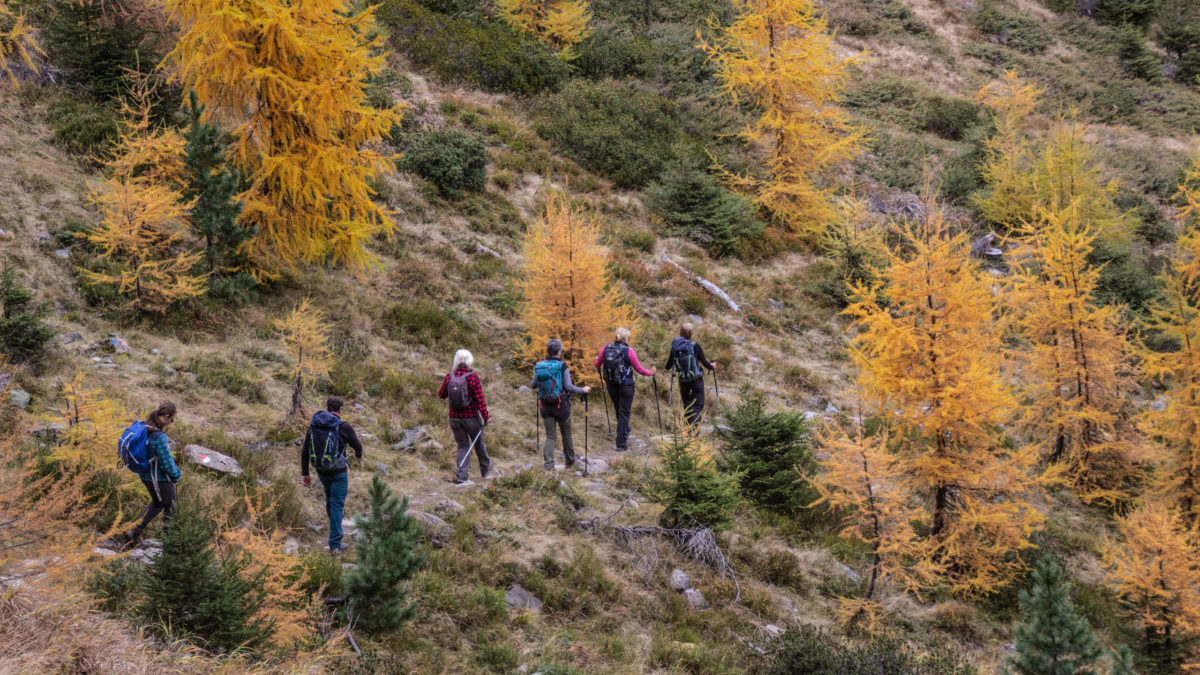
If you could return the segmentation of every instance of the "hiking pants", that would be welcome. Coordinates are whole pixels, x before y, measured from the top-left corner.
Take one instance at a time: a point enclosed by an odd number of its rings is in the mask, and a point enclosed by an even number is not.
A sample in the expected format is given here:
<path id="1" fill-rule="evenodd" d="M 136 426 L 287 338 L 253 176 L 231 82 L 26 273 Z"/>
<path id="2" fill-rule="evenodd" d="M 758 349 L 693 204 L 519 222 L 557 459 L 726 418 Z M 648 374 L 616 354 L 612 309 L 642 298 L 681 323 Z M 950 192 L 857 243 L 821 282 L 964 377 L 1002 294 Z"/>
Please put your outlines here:
<path id="1" fill-rule="evenodd" d="M 327 474 L 318 472 L 318 477 L 324 489 L 326 510 L 330 525 L 328 545 L 331 551 L 340 547 L 343 536 L 342 523 L 344 516 L 344 508 L 348 490 L 348 471 L 344 470 L 335 474 Z"/>
<path id="2" fill-rule="evenodd" d="M 698 428 L 705 406 L 705 379 L 701 377 L 691 382 L 679 382 L 681 400 L 683 404 L 688 426 L 694 430 Z"/>
<path id="3" fill-rule="evenodd" d="M 151 503 L 142 511 L 141 522 L 130 532 L 131 538 L 135 539 L 141 536 L 144 530 L 160 513 L 164 513 L 164 523 L 168 523 L 175 510 L 176 495 L 175 484 L 167 480 L 155 482 L 142 480 L 143 483 L 150 495 Z"/>
<path id="4" fill-rule="evenodd" d="M 563 450 L 566 466 L 574 465 L 575 457 L 570 420 L 570 403 L 564 400 L 558 407 L 542 406 L 541 411 L 546 437 L 543 451 L 545 468 L 552 471 L 555 467 L 556 443 L 556 428 L 560 431 L 563 439 Z"/>
<path id="5" fill-rule="evenodd" d="M 456 479 L 460 481 L 468 480 L 470 461 L 467 457 L 469 448 L 478 458 L 481 477 L 485 477 L 490 473 L 492 466 L 492 460 L 488 454 L 482 432 L 484 426 L 481 419 L 477 417 L 471 418 L 450 418 L 450 426 L 457 444 L 456 463 Z M 472 449 L 472 440 L 477 438 L 475 442 Z"/>
<path id="6" fill-rule="evenodd" d="M 618 451 L 625 451 L 628 447 L 628 437 L 630 430 L 630 420 L 631 408 L 635 390 L 635 385 L 631 382 L 626 384 L 610 384 L 606 385 L 607 392 L 613 403 L 617 422 L 617 426 L 615 446 Z"/>

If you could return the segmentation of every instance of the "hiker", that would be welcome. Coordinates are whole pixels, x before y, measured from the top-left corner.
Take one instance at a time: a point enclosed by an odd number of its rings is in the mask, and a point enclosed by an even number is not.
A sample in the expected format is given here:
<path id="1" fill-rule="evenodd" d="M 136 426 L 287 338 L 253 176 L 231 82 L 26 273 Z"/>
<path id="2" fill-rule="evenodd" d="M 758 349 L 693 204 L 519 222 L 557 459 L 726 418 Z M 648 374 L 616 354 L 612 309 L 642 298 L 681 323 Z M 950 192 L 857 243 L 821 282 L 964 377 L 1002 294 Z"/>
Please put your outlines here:
<path id="1" fill-rule="evenodd" d="M 175 510 L 176 496 L 176 485 L 182 474 L 172 457 L 165 429 L 176 419 L 176 405 L 171 402 L 163 402 L 143 421 L 135 422 L 121 436 L 120 445 L 122 458 L 130 468 L 135 468 L 135 462 L 125 456 L 130 451 L 143 462 L 137 462 L 139 478 L 148 491 L 151 501 L 140 514 L 140 523 L 126 533 L 120 543 L 127 548 L 136 545 L 146 528 L 160 513 L 164 514 L 164 528 L 168 524 Z M 134 446 L 140 446 L 137 450 L 129 450 Z"/>
<path id="2" fill-rule="evenodd" d="M 326 511 L 329 519 L 329 552 L 339 555 L 349 549 L 341 543 L 343 535 L 342 526 L 345 502 L 348 492 L 348 473 L 349 461 L 346 451 L 347 445 L 353 449 L 357 459 L 362 460 L 363 447 L 350 424 L 339 419 L 344 402 L 340 397 L 332 396 L 327 399 L 326 410 L 315 412 L 301 448 L 301 482 L 306 487 L 312 487 L 309 471 L 310 465 L 315 469 L 324 491 Z"/>
<path id="3" fill-rule="evenodd" d="M 624 326 L 616 330 L 614 342 L 603 347 L 595 360 L 595 368 L 601 372 L 608 394 L 614 404 L 617 420 L 617 431 L 615 445 L 616 451 L 624 452 L 628 449 L 627 442 L 630 429 L 630 413 L 635 390 L 635 382 L 634 373 L 646 377 L 652 377 L 658 372 L 656 368 L 648 371 L 640 364 L 636 351 L 629 345 L 630 330 Z"/>
<path id="4" fill-rule="evenodd" d="M 716 371 L 717 362 L 709 362 L 705 357 L 702 347 L 691 339 L 693 334 L 693 324 L 686 322 L 681 324 L 678 337 L 673 340 L 669 357 L 665 369 L 677 372 L 681 400 L 683 404 L 688 427 L 694 434 L 698 428 L 705 405 L 705 391 L 704 372 L 701 367 L 706 368 L 710 371 Z"/>
<path id="5" fill-rule="evenodd" d="M 457 351 L 454 357 L 451 371 L 447 373 L 438 392 L 438 398 L 449 400 L 449 423 L 457 445 L 455 485 L 469 484 L 469 454 L 473 449 L 478 459 L 481 479 L 491 478 L 492 462 L 481 434 L 490 419 L 479 376 L 472 369 L 474 358 L 470 351 L 462 349 Z"/>
<path id="6" fill-rule="evenodd" d="M 543 449 L 545 471 L 555 471 L 556 427 L 562 433 L 565 468 L 573 467 L 575 459 L 570 421 L 571 394 L 588 394 L 591 387 L 577 387 L 573 384 L 569 370 L 562 357 L 563 345 L 559 339 L 551 339 L 547 345 L 547 358 L 535 364 L 535 374 L 530 386 L 537 392 L 539 409 L 546 433 L 546 438 Z"/>

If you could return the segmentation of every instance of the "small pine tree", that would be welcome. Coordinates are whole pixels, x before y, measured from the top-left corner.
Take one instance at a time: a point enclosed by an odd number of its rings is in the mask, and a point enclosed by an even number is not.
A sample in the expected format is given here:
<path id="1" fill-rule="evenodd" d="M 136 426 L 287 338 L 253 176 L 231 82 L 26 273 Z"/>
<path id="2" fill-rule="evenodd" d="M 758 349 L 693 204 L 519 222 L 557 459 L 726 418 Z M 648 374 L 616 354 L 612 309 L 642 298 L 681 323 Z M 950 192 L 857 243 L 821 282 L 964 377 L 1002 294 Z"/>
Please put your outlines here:
<path id="1" fill-rule="evenodd" d="M 765 508 L 785 514 L 797 515 L 818 499 L 819 493 L 805 480 L 816 474 L 817 464 L 810 447 L 810 432 L 808 424 L 801 414 L 786 410 L 768 413 L 764 394 L 746 392 L 741 404 L 726 414 L 727 429 L 719 430 L 719 436 L 725 447 L 725 452 L 719 464 L 726 472 L 740 475 L 740 490 L 745 497 Z"/>
<path id="2" fill-rule="evenodd" d="M 367 631 L 376 632 L 393 631 L 415 615 L 415 605 L 405 603 L 406 594 L 400 584 L 409 578 L 424 565 L 424 555 L 419 547 L 420 527 L 416 520 L 407 514 L 408 498 L 398 499 L 379 476 L 374 475 L 370 490 L 371 513 L 368 518 L 359 517 L 355 519 L 362 534 L 358 551 L 358 567 L 344 574 L 344 582 L 347 593 L 347 614 L 350 623 Z"/>
<path id="3" fill-rule="evenodd" d="M 1134 656 L 1132 651 L 1127 646 L 1123 645 L 1110 653 L 1112 664 L 1111 675 L 1138 675 L 1134 665 Z"/>
<path id="4" fill-rule="evenodd" d="M 329 346 L 330 325 L 324 319 L 324 313 L 312 305 L 310 300 L 304 299 L 287 317 L 275 320 L 273 326 L 280 332 L 282 341 L 294 363 L 288 373 L 292 386 L 291 406 L 284 421 L 288 421 L 303 418 L 304 390 L 319 379 L 328 376 L 333 364 L 333 358 Z"/>
<path id="5" fill-rule="evenodd" d="M 739 501 L 737 487 L 740 476 L 735 473 L 725 473 L 719 470 L 704 441 L 678 438 L 664 445 L 662 452 L 661 466 L 652 471 L 646 490 L 647 499 L 666 507 L 658 519 L 664 527 L 691 527 L 704 526 L 716 531 L 727 529 L 732 525 L 732 513 Z"/>
<path id="6" fill-rule="evenodd" d="M 204 261 L 210 291 L 228 299 L 242 299 L 256 282 L 247 271 L 250 265 L 244 246 L 255 234 L 255 229 L 244 227 L 237 222 L 243 206 L 238 200 L 239 182 L 237 174 L 228 168 L 218 126 L 204 117 L 204 106 L 200 104 L 195 91 L 189 91 L 188 102 L 183 111 L 189 125 L 184 135 L 186 157 L 184 161 L 187 172 L 183 195 L 192 205 L 189 216 L 189 226 L 204 242 Z"/>
<path id="7" fill-rule="evenodd" d="M 1085 618 L 1078 615 L 1069 597 L 1069 587 L 1062 567 L 1050 557 L 1043 557 L 1033 571 L 1031 589 L 1020 591 L 1019 598 L 1025 622 L 1016 629 L 1016 656 L 1007 659 L 1012 671 L 1021 675 L 1080 675 L 1096 673 L 1094 665 L 1104 651 L 1098 644 Z"/>
<path id="8" fill-rule="evenodd" d="M 248 562 L 240 555 L 220 555 L 214 545 L 214 529 L 196 506 L 183 502 L 162 534 L 163 550 L 147 568 L 144 580 L 144 599 L 139 609 L 140 615 L 153 622 L 164 626 L 175 635 L 199 639 L 211 651 L 222 652 L 254 648 L 264 643 L 273 630 L 272 626 L 255 619 L 265 597 L 264 580 L 261 574 L 247 578 L 242 573 Z"/>
<path id="9" fill-rule="evenodd" d="M 44 305 L 33 303 L 34 296 L 33 292 L 19 284 L 13 268 L 6 265 L 0 272 L 0 351 L 15 359 L 29 359 L 39 354 L 44 344 L 54 335 L 54 331 L 43 323 L 48 310 Z"/>
<path id="10" fill-rule="evenodd" d="M 755 216 L 753 204 L 746 198 L 733 194 L 719 184 L 716 178 L 706 171 L 692 167 L 680 166 L 668 169 L 657 184 L 651 187 L 646 196 L 647 206 L 659 216 L 674 231 L 702 245 L 712 253 L 719 256 L 739 254 L 747 242 L 760 236 L 764 226 Z"/>

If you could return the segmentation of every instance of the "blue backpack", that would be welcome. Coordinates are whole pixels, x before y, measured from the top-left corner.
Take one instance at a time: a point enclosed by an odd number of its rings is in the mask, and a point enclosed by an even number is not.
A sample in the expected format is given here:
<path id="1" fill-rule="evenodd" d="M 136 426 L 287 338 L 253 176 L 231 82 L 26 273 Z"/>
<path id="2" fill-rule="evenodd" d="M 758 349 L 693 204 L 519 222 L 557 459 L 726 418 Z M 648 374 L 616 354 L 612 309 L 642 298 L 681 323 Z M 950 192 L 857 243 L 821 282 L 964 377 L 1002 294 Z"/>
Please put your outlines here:
<path id="1" fill-rule="evenodd" d="M 545 404 L 559 405 L 564 397 L 563 374 L 565 363 L 560 360 L 546 360 L 538 362 L 535 366 L 535 376 L 539 401 Z"/>
<path id="2" fill-rule="evenodd" d="M 149 430 L 143 421 L 136 421 L 123 431 L 118 441 L 118 450 L 120 461 L 130 470 L 140 474 L 149 472 L 151 468 L 151 459 L 148 454 L 148 442 Z"/>

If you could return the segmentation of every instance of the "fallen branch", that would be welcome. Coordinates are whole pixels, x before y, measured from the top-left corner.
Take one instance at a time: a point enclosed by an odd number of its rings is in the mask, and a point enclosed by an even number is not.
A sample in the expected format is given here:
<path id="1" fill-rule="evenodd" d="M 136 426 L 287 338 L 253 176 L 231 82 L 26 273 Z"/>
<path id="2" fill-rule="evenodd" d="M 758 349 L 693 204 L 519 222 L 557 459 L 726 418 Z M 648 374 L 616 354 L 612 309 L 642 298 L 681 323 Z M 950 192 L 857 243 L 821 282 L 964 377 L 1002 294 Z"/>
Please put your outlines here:
<path id="1" fill-rule="evenodd" d="M 686 528 L 666 528 L 655 526 L 625 526 L 611 523 L 607 520 L 588 519 L 577 522 L 581 529 L 607 533 L 628 546 L 634 540 L 645 537 L 664 538 L 673 542 L 677 549 L 690 559 L 707 565 L 719 573 L 721 578 L 729 577 L 733 580 L 737 593 L 734 599 L 735 603 L 740 597 L 740 587 L 732 566 L 717 542 L 713 531 L 706 527 L 692 529 Z"/>
<path id="2" fill-rule="evenodd" d="M 740 307 L 730 296 L 714 283 L 693 273 L 672 260 L 668 256 L 664 255 L 662 257 L 663 262 L 677 269 L 711 293 L 725 302 L 733 312 L 740 313 Z"/>

